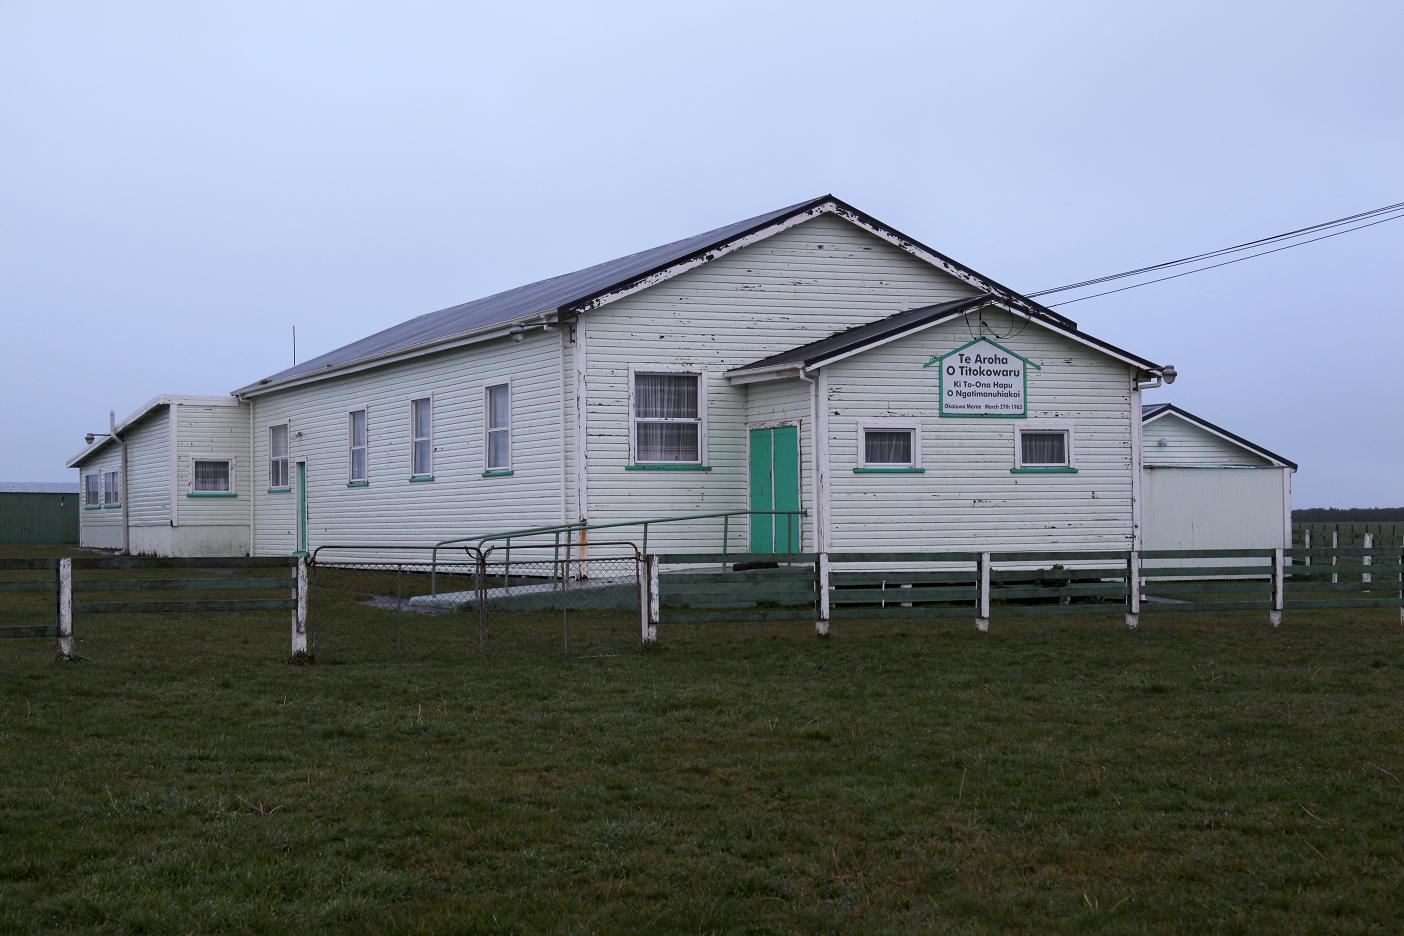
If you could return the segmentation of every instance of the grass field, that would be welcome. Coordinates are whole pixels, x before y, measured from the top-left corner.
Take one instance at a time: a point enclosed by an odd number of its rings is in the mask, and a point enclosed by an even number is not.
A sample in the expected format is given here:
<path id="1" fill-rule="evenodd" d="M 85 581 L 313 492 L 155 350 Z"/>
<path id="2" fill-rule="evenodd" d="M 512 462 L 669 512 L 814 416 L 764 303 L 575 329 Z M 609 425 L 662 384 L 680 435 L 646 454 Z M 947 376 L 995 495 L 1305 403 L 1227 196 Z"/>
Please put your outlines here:
<path id="1" fill-rule="evenodd" d="M 806 624 L 665 627 L 661 650 L 582 660 L 543 652 L 502 658 L 422 654 L 414 664 L 287 665 L 287 614 L 201 619 L 115 615 L 77 621 L 82 664 L 54 663 L 52 641 L 0 640 L 0 932 L 100 929 L 111 932 L 551 931 L 556 932 L 1070 931 L 1389 932 L 1404 928 L 1404 635 L 1396 610 L 1295 613 L 1275 632 L 1258 616 L 1146 615 L 1140 631 L 1126 632 L 1115 617 L 996 621 L 990 635 L 976 635 L 971 621 L 836 623 L 832 640 L 817 641 Z M 415 626 L 473 630 L 449 615 L 416 619 Z M 376 625 L 348 610 L 342 632 Z M 523 633 L 558 625 L 520 620 Z"/>

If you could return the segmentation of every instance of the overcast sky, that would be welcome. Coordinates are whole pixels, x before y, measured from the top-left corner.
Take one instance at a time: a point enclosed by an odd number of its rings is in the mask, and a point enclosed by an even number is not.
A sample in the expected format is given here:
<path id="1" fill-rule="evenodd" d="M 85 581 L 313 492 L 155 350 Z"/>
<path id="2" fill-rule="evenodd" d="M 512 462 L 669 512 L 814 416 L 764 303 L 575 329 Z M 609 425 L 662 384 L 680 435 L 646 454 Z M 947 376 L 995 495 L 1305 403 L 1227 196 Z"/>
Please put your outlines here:
<path id="1" fill-rule="evenodd" d="M 1404 200 L 1404 3 L 1024 3 L 568 4 L 364 3 L 80 3 L 4 0 L 0 4 L 0 400 L 0 479 L 70 479 L 64 463 L 115 407 L 119 420 L 156 393 L 222 393 L 289 365 L 294 322 L 301 360 L 419 314 L 830 192 L 1005 284 L 1028 291 L 1181 256 Z M 1404 504 L 1404 331 L 1399 300 L 1404 221 L 1163 284 L 1061 308 L 1096 336 L 1180 369 L 1181 381 L 1147 400 L 1171 400 L 1297 461 L 1296 506 L 1372 506 Z"/>

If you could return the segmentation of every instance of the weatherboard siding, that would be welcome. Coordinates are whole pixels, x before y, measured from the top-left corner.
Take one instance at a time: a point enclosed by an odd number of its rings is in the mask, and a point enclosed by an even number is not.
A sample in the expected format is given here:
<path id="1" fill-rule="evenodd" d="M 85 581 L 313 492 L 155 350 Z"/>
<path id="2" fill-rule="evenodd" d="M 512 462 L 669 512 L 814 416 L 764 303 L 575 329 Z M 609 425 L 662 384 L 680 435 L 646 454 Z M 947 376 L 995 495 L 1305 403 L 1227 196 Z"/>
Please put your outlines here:
<path id="1" fill-rule="evenodd" d="M 937 367 L 923 364 L 972 340 L 977 326 L 973 317 L 943 324 L 855 355 L 826 367 L 832 501 L 830 526 L 831 550 L 894 550 L 916 548 L 959 550 L 1013 550 L 1061 548 L 1130 548 L 1132 534 L 1132 382 L 1130 366 L 1065 337 L 1000 312 L 985 313 L 986 333 L 1005 347 L 1042 366 L 1028 369 L 1027 418 L 959 418 L 939 416 Z M 919 425 L 923 474 L 859 474 L 859 428 L 869 421 L 910 421 Z M 1015 474 L 1015 430 L 1019 428 L 1071 429 L 1075 474 Z"/>
<path id="2" fill-rule="evenodd" d="M 814 480 L 814 466 L 810 410 L 812 397 L 812 384 L 796 379 L 748 384 L 747 428 L 790 423 L 798 426 L 799 446 L 800 507 L 808 512 L 802 521 L 801 545 L 806 551 L 815 548 L 816 540 L 812 502 Z M 747 548 L 749 535 L 746 523 L 738 523 L 740 529 L 729 535 L 730 548 Z"/>
<path id="3" fill-rule="evenodd" d="M 1171 412 L 1144 424 L 1143 463 L 1148 466 L 1227 466 L 1266 467 L 1272 465 L 1268 460 L 1181 418 Z"/>
<path id="4" fill-rule="evenodd" d="M 170 442 L 168 410 L 164 407 L 158 407 L 126 434 L 128 474 L 127 491 L 130 524 L 134 529 L 140 527 L 170 527 Z"/>
<path id="5" fill-rule="evenodd" d="M 181 500 L 178 510 L 179 528 L 206 526 L 242 527 L 247 538 L 251 466 L 249 450 L 249 414 L 247 406 L 210 406 L 177 404 L 176 491 Z M 215 456 L 232 458 L 234 462 L 234 497 L 188 497 L 192 489 L 191 475 L 194 456 Z"/>
<path id="6" fill-rule="evenodd" d="M 123 545 L 123 509 L 86 508 L 83 504 L 83 478 L 89 474 L 96 474 L 99 479 L 98 485 L 100 493 L 102 489 L 101 477 L 104 473 L 120 469 L 121 460 L 119 446 L 109 444 L 83 464 L 79 473 L 80 491 L 79 495 L 80 511 L 79 515 L 80 535 L 80 545 L 93 548 L 110 549 L 121 549 Z"/>
<path id="7" fill-rule="evenodd" d="M 727 384 L 726 370 L 901 311 L 974 295 L 973 288 L 838 217 L 823 215 L 586 314 L 589 332 L 587 389 L 588 511 L 591 520 L 640 518 L 745 509 L 747 505 L 746 449 L 747 387 Z M 626 471 L 630 455 L 630 365 L 642 370 L 651 365 L 684 366 L 706 371 L 708 435 L 704 460 L 711 472 Z M 720 520 L 661 527 L 650 533 L 650 548 L 703 548 L 720 541 Z"/>
<path id="8" fill-rule="evenodd" d="M 287 554 L 297 545 L 297 461 L 307 463 L 309 547 L 355 544 L 421 544 L 524 527 L 559 523 L 562 515 L 561 376 L 570 377 L 570 355 L 562 371 L 560 330 L 533 329 L 519 342 L 502 339 L 257 397 L 254 412 L 255 553 Z M 484 477 L 484 387 L 508 380 L 512 387 L 512 476 Z M 411 400 L 427 396 L 433 399 L 433 481 L 411 482 Z M 288 422 L 291 491 L 268 491 L 268 427 Z M 349 488 L 348 413 L 366 408 L 368 485 Z"/>

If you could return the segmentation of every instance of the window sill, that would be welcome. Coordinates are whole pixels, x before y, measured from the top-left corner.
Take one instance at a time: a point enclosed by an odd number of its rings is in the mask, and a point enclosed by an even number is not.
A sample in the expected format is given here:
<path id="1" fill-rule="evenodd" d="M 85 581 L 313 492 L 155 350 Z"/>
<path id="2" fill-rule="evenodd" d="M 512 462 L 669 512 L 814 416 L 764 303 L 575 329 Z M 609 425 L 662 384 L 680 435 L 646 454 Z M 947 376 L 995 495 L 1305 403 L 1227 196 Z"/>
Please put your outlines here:
<path id="1" fill-rule="evenodd" d="M 288 486 L 277 486 L 267 488 L 267 493 L 271 494 L 290 493 L 292 487 Z"/>
<path id="2" fill-rule="evenodd" d="M 1016 474 L 1073 474 L 1078 473 L 1078 469 L 1074 467 L 1058 466 L 1050 466 L 1046 467 L 1031 467 L 1011 468 L 1009 473 Z"/>
<path id="3" fill-rule="evenodd" d="M 103 504 L 100 509 L 121 509 L 121 504 Z"/>
<path id="4" fill-rule="evenodd" d="M 358 481 L 349 481 L 346 486 L 349 488 L 363 488 L 371 486 L 368 480 L 360 480 Z"/>
<path id="5" fill-rule="evenodd" d="M 505 477 L 512 476 L 515 472 L 511 469 L 494 469 L 482 471 L 481 477 L 485 478 L 500 477 Z"/>
<path id="6" fill-rule="evenodd" d="M 237 497 L 237 492 L 209 491 L 194 491 L 186 493 L 188 498 L 232 498 Z"/>
<path id="7" fill-rule="evenodd" d="M 84 505 L 83 510 L 99 510 L 103 509 L 103 505 L 97 504 L 99 505 Z"/>
<path id="8" fill-rule="evenodd" d="M 852 473 L 859 474 L 924 474 L 926 469 L 918 467 L 855 467 Z"/>
<path id="9" fill-rule="evenodd" d="M 632 464 L 624 466 L 626 471 L 683 471 L 706 472 L 712 471 L 711 466 L 692 464 Z"/>
<path id="10" fill-rule="evenodd" d="M 409 478 L 410 483 L 424 483 L 433 482 L 435 479 L 434 475 L 414 475 Z"/>

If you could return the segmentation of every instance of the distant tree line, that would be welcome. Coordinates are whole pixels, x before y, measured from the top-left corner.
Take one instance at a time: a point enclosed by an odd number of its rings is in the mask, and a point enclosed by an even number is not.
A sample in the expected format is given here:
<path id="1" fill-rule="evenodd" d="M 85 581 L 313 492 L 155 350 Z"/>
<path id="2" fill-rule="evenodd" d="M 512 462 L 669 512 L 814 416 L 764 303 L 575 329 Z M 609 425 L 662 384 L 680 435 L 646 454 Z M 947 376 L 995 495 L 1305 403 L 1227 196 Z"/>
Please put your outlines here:
<path id="1" fill-rule="evenodd" d="M 1384 522 L 1404 522 L 1404 507 L 1382 507 L 1378 508 L 1316 508 L 1294 509 L 1292 513 L 1293 522 L 1310 523 L 1361 523 Z"/>

